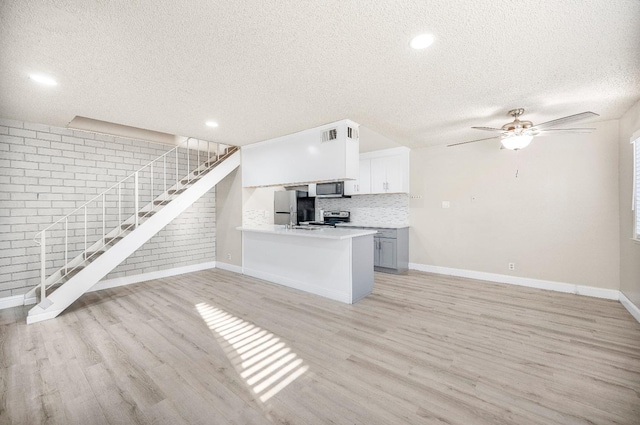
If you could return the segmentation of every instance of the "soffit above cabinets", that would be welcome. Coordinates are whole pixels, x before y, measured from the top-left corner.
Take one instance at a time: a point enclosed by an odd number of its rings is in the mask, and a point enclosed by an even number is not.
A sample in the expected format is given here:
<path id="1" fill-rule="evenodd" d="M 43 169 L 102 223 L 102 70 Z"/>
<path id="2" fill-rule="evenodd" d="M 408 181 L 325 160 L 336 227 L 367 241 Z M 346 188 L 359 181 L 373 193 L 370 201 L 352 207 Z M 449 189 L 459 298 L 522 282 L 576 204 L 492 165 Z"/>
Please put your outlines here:
<path id="1" fill-rule="evenodd" d="M 278 186 L 354 179 L 358 177 L 359 141 L 357 137 L 359 125 L 349 120 L 343 120 L 304 131 L 246 146 L 242 150 L 242 174 L 244 187 Z"/>

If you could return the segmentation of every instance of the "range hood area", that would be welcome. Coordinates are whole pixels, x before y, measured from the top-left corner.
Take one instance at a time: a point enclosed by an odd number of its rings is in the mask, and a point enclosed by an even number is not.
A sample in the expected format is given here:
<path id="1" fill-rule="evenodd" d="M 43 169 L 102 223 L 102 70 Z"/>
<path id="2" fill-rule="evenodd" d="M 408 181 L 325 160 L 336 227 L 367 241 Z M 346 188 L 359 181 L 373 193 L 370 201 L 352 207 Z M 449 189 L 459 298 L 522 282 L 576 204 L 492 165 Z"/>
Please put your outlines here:
<path id="1" fill-rule="evenodd" d="M 289 186 L 284 186 L 285 190 L 291 190 L 307 192 L 309 197 L 316 198 L 351 198 L 351 196 L 344 193 L 345 183 L 344 181 L 337 181 L 335 182 L 311 183 L 309 184 Z"/>
<path id="2" fill-rule="evenodd" d="M 359 124 L 347 119 L 292 134 L 242 147 L 242 173 L 243 187 L 289 186 L 312 183 L 335 182 L 358 179 L 359 173 Z"/>

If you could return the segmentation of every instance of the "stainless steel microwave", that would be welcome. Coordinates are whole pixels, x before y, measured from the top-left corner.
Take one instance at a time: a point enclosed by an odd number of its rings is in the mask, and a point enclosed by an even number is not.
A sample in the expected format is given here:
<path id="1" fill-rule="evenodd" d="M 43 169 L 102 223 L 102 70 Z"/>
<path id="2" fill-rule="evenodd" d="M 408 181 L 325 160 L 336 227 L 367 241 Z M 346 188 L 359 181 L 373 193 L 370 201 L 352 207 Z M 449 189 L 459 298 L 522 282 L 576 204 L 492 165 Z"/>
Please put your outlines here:
<path id="1" fill-rule="evenodd" d="M 330 183 L 318 183 L 316 186 L 316 197 L 343 197 L 344 193 L 344 182 L 332 182 Z"/>

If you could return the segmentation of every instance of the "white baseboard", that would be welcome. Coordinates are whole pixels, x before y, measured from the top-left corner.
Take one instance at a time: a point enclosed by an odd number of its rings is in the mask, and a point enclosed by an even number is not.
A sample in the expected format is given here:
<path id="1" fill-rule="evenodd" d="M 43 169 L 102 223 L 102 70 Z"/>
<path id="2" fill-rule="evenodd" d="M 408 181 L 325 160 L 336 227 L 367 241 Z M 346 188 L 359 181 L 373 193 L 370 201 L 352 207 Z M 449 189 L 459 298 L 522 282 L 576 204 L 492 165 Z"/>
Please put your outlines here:
<path id="1" fill-rule="evenodd" d="M 243 268 L 240 266 L 221 262 L 217 261 L 216 264 L 216 268 L 237 273 L 239 274 L 243 274 Z"/>
<path id="2" fill-rule="evenodd" d="M 620 302 L 629 312 L 639 323 L 640 321 L 640 308 L 639 308 L 634 304 L 620 291 L 619 296 L 619 300 Z"/>
<path id="3" fill-rule="evenodd" d="M 90 292 L 132 284 L 162 278 L 188 273 L 215 268 L 217 263 L 214 260 L 213 262 L 209 262 L 163 270 L 140 274 L 105 280 L 99 282 L 86 292 Z"/>
<path id="4" fill-rule="evenodd" d="M 12 296 L 1 298 L 0 299 L 0 309 L 12 308 L 13 307 L 25 305 L 25 299 L 24 295 L 15 295 L 17 296 Z"/>
<path id="5" fill-rule="evenodd" d="M 413 263 L 409 263 L 409 268 L 415 270 L 446 275 L 450 275 L 493 282 L 509 284 L 534 288 L 601 298 L 612 300 L 619 300 L 620 291 L 616 290 L 552 281 L 498 274 L 468 270 L 451 268 Z"/>

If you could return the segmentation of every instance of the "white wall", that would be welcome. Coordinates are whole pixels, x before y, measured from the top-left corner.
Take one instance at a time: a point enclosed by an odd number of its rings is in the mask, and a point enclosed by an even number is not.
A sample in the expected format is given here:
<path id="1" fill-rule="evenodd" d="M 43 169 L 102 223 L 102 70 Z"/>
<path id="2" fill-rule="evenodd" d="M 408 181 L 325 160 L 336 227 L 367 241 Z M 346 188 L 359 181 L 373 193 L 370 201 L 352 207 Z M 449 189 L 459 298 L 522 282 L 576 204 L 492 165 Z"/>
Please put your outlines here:
<path id="1" fill-rule="evenodd" d="M 241 233 L 237 228 L 242 225 L 242 185 L 241 180 L 242 176 L 241 169 L 239 168 L 231 173 L 216 186 L 216 261 L 238 266 L 242 265 L 242 256 Z"/>
<path id="2" fill-rule="evenodd" d="M 620 208 L 620 249 L 621 291 L 640 309 L 640 243 L 631 240 L 633 218 L 631 209 L 633 157 L 633 152 L 630 140 L 632 134 L 640 129 L 640 102 L 638 102 L 624 115 L 620 121 L 619 156 L 619 182 L 620 190 L 619 194 Z"/>
<path id="3" fill-rule="evenodd" d="M 243 205 L 242 210 L 243 225 L 251 225 L 274 224 L 274 197 L 273 192 L 285 189 L 280 186 L 272 186 L 274 187 L 256 188 L 242 188 Z"/>
<path id="4" fill-rule="evenodd" d="M 498 140 L 448 148 L 442 146 L 413 150 L 411 158 L 411 194 L 423 197 L 410 200 L 410 262 L 421 264 L 532 278 L 619 290 L 619 278 L 618 121 L 597 123 L 597 131 L 589 135 L 540 136 L 527 148 L 521 151 L 500 150 Z M 442 209 L 441 201 L 450 201 L 450 209 Z M 515 272 L 508 271 L 508 262 L 516 263 Z"/>

